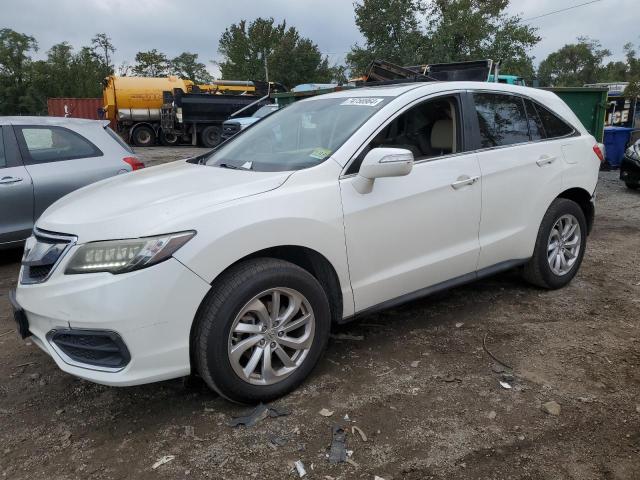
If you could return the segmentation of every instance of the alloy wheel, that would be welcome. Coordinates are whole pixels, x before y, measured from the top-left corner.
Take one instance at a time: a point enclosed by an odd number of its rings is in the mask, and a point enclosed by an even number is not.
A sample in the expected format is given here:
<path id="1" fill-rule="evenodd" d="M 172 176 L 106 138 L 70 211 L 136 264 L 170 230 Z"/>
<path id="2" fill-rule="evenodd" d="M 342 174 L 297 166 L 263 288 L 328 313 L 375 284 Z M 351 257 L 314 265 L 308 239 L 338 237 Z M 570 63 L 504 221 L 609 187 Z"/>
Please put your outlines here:
<path id="1" fill-rule="evenodd" d="M 315 329 L 315 317 L 309 301 L 299 292 L 293 289 L 282 287 L 276 287 L 260 293 L 247 302 L 235 318 L 230 330 L 228 344 L 228 357 L 233 370 L 242 380 L 255 385 L 269 385 L 279 382 L 293 373 L 305 360 L 313 344 Z"/>
<path id="2" fill-rule="evenodd" d="M 581 246 L 581 232 L 580 225 L 577 218 L 570 214 L 564 214 L 556 221 L 551 230 L 548 241 L 547 252 L 548 263 L 553 273 L 559 276 L 565 275 L 572 269 L 578 258 Z"/>

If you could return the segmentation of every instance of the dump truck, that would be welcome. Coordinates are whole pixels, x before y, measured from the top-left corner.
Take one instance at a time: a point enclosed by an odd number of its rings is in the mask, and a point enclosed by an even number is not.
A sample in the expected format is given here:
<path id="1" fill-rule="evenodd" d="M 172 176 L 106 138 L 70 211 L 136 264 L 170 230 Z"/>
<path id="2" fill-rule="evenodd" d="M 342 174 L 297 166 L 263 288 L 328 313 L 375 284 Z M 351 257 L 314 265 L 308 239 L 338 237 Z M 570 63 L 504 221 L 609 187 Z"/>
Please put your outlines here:
<path id="1" fill-rule="evenodd" d="M 250 116 L 261 107 L 270 103 L 270 98 L 275 92 L 286 90 L 282 85 L 272 82 L 251 81 L 254 92 L 244 92 L 240 94 L 219 91 L 215 92 L 203 92 L 197 87 L 192 88 L 190 93 L 186 93 L 181 89 L 177 88 L 170 92 L 164 92 L 163 102 L 160 115 L 161 119 L 160 136 L 167 142 L 188 142 L 194 145 L 198 144 L 211 148 L 219 144 L 222 140 L 222 125 L 224 121 L 230 118 L 242 116 Z M 237 83 L 233 81 L 224 81 L 230 84 Z"/>
<path id="2" fill-rule="evenodd" d="M 174 76 L 156 78 L 148 77 L 122 77 L 113 75 L 105 78 L 103 92 L 103 104 L 101 112 L 102 117 L 112 121 L 120 135 L 129 142 L 137 146 L 149 146 L 159 142 L 166 145 L 172 145 L 180 141 L 177 137 L 170 135 L 164 135 L 160 124 L 161 110 L 163 102 L 163 92 L 172 92 L 178 90 L 186 94 L 193 92 L 212 95 L 253 95 L 256 89 L 252 82 L 244 81 L 219 81 L 204 85 L 196 85 L 188 80 L 184 80 Z"/>

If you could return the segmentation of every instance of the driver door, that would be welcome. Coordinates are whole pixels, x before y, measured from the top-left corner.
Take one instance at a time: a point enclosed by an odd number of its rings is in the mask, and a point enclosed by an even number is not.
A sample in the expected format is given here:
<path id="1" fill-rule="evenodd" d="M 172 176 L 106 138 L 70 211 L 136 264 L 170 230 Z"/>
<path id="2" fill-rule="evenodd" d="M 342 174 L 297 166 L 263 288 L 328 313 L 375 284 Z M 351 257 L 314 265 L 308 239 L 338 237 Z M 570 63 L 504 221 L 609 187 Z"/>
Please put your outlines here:
<path id="1" fill-rule="evenodd" d="M 481 206 L 481 183 L 479 163 L 474 153 L 464 153 L 461 104 L 459 95 L 448 95 L 414 104 L 390 118 L 357 156 L 340 181 L 349 267 L 356 312 L 390 302 L 408 300 L 424 295 L 444 282 L 461 277 L 474 278 L 479 255 L 479 229 Z M 369 149 L 377 147 L 392 147 L 409 149 L 414 153 L 414 168 L 406 177 L 376 178 L 371 193 L 361 194 L 352 185 L 360 163 Z"/>

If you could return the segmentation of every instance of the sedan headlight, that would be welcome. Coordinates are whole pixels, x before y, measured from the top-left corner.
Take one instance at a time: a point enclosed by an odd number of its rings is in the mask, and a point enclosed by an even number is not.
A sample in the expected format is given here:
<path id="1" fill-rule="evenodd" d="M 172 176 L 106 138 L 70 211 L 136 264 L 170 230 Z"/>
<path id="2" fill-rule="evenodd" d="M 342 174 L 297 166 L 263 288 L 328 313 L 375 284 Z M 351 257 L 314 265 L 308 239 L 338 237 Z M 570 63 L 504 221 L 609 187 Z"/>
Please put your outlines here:
<path id="1" fill-rule="evenodd" d="M 625 153 L 627 157 L 628 157 L 636 161 L 636 162 L 640 162 L 640 142 L 636 142 L 635 144 L 628 147 Z"/>
<path id="2" fill-rule="evenodd" d="M 91 242 L 80 247 L 73 256 L 65 270 L 65 274 L 75 274 L 101 272 L 109 272 L 115 274 L 123 273 L 144 268 L 158 263 L 168 258 L 196 234 L 195 230 L 178 233 L 133 239 Z"/>

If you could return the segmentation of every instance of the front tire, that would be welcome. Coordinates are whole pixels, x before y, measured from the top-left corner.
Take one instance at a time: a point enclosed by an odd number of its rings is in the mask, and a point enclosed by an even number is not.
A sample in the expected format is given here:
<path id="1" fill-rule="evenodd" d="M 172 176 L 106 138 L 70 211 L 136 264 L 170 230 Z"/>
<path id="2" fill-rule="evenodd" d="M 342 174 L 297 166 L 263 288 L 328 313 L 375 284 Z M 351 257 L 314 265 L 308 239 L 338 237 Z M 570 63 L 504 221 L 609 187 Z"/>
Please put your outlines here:
<path id="1" fill-rule="evenodd" d="M 581 264 L 584 254 L 586 245 L 587 225 L 584 213 L 578 204 L 568 199 L 556 198 L 545 214 L 540 225 L 533 256 L 523 268 L 523 278 L 534 285 L 548 289 L 558 289 L 568 284 L 576 274 Z"/>
<path id="2" fill-rule="evenodd" d="M 229 400 L 242 403 L 267 402 L 292 391 L 305 379 L 316 365 L 326 346 L 329 335 L 331 317 L 327 295 L 318 281 L 305 270 L 289 262 L 268 258 L 259 258 L 245 261 L 231 268 L 216 281 L 200 308 L 196 320 L 193 345 L 196 368 L 208 386 Z"/>

